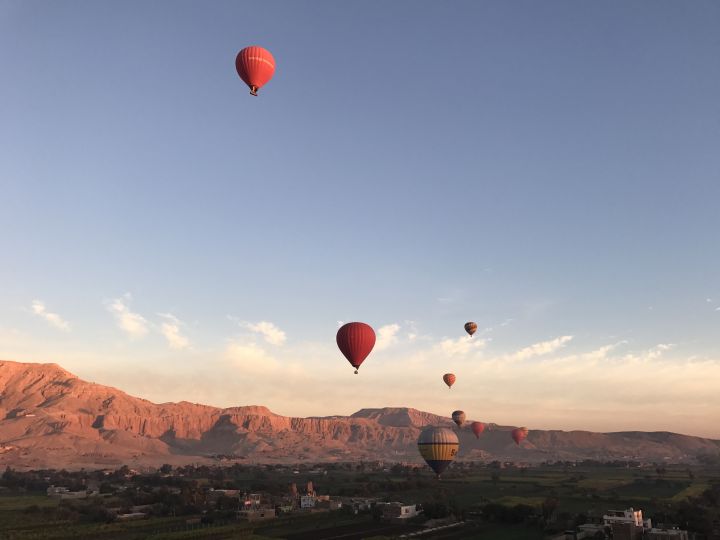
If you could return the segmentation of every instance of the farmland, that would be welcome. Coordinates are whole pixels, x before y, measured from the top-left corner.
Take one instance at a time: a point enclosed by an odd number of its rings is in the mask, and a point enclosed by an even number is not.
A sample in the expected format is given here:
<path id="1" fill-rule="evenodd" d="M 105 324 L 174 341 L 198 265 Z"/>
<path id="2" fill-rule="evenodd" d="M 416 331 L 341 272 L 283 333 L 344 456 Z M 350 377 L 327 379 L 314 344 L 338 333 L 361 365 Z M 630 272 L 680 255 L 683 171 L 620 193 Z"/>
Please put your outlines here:
<path id="1" fill-rule="evenodd" d="M 608 509 L 641 508 L 647 516 L 667 520 L 688 497 L 697 497 L 720 482 L 720 470 L 710 466 L 701 467 L 586 463 L 548 464 L 532 467 L 467 462 L 456 464 L 438 481 L 424 469 L 397 464 L 393 466 L 345 464 L 298 467 L 268 466 L 220 468 L 204 467 L 137 473 L 131 471 L 60 473 L 50 471 L 22 473 L 5 471 L 0 498 L 0 538 L 19 540 L 36 538 L 61 539 L 88 539 L 92 538 L 177 540 L 185 538 L 318 539 L 392 538 L 421 530 L 430 517 L 442 525 L 422 538 L 543 538 L 546 534 L 585 522 L 599 520 Z M 252 522 L 237 519 L 237 511 L 247 493 L 258 493 L 266 507 L 287 505 L 288 487 L 294 484 L 302 489 L 309 480 L 317 493 L 339 502 L 338 509 L 312 512 L 298 508 L 280 513 L 270 521 Z M 102 490 L 76 501 L 48 496 L 42 489 L 59 481 L 91 484 L 94 478 L 102 481 Z M 398 525 L 381 519 L 381 503 L 395 501 L 408 505 L 421 505 L 424 510 L 422 517 Z M 139 509 L 143 519 L 123 522 L 118 514 Z M 218 491 L 232 489 L 235 497 L 212 497 Z M 367 508 L 353 506 L 356 499 L 369 501 Z"/>

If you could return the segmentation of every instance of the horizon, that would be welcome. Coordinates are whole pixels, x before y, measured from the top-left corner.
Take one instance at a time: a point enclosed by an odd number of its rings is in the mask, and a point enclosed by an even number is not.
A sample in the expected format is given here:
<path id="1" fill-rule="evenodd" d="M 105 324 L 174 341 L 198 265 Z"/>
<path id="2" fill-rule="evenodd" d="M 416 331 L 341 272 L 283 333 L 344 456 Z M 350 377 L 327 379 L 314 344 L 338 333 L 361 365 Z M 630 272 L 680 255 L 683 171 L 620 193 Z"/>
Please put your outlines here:
<path id="1" fill-rule="evenodd" d="M 209 403 L 184 400 L 172 401 L 154 401 L 142 395 L 135 395 L 119 387 L 92 381 L 88 381 L 67 370 L 60 364 L 53 362 L 24 362 L 0 358 L 0 363 L 7 362 L 26 365 L 49 366 L 55 366 L 87 383 L 107 387 L 124 393 L 132 398 L 142 399 L 159 406 L 187 403 L 193 405 L 199 405 L 224 410 L 236 408 L 240 409 L 255 408 L 265 409 L 271 414 L 284 417 L 309 419 L 314 418 L 349 418 L 362 411 L 403 410 L 425 413 L 444 418 L 451 424 L 452 420 L 451 414 L 443 414 L 443 412 L 420 409 L 404 405 L 381 405 L 370 407 L 361 407 L 351 412 L 343 414 L 303 415 L 296 415 L 281 413 L 264 404 L 260 403 L 233 404 L 222 406 Z M 578 428 L 576 429 L 546 428 L 535 426 L 529 427 L 529 431 L 561 431 L 569 433 L 574 432 L 592 432 L 605 434 L 643 432 L 648 433 L 672 433 L 685 436 L 696 437 L 720 441 L 720 439 L 714 439 L 710 437 L 679 431 L 634 429 L 620 430 L 596 431 Z M 468 415 L 464 424 L 468 425 L 474 421 L 480 421 L 488 426 L 493 425 L 505 428 L 521 427 L 521 424 L 509 424 L 496 422 L 488 418 L 474 418 Z"/>
<path id="2" fill-rule="evenodd" d="M 8 84 L 1 85 L 0 238 L 0 358 L 57 364 L 76 375 L 155 402 L 191 401 L 221 407 L 252 401 L 285 416 L 345 415 L 389 401 L 442 416 L 461 408 L 471 418 L 530 428 L 599 431 L 669 431 L 720 440 L 720 253 L 718 246 L 720 186 L 720 66 L 720 2 L 579 4 L 562 0 L 550 4 L 405 1 L 340 5 L 329 1 L 197 4 L 188 2 L 102 4 L 7 0 L 0 4 L 0 64 Z M 252 43 L 269 48 L 277 62 L 275 76 L 252 98 L 234 69 L 235 54 Z M 334 343 L 339 322 L 367 322 L 376 330 L 378 343 L 356 376 Z M 479 331 L 470 339 L 462 328 L 466 321 L 477 321 Z M 458 376 L 450 391 L 440 379 L 448 371 Z"/>

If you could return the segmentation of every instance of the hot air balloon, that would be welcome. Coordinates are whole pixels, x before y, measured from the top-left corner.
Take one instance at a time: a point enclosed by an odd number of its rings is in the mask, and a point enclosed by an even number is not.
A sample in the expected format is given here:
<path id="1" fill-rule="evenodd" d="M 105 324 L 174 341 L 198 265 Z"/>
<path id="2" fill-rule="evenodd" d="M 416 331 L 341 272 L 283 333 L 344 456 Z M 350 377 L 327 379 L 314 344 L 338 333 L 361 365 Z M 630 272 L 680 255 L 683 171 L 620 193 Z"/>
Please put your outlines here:
<path id="1" fill-rule="evenodd" d="M 521 427 L 512 430 L 511 434 L 512 438 L 518 446 L 528 435 L 528 429 L 525 427 Z"/>
<path id="2" fill-rule="evenodd" d="M 275 61 L 271 53 L 262 47 L 256 46 L 250 46 L 241 50 L 238 54 L 235 61 L 237 73 L 240 77 L 250 88 L 250 94 L 256 96 L 258 90 L 268 82 L 273 76 L 275 68 Z"/>
<path id="3" fill-rule="evenodd" d="M 458 427 L 462 427 L 462 426 L 465 421 L 466 417 L 465 412 L 460 410 L 457 410 L 452 413 L 452 420 L 456 423 Z"/>
<path id="4" fill-rule="evenodd" d="M 336 337 L 336 341 L 340 350 L 350 363 L 355 369 L 356 375 L 360 366 L 370 353 L 375 345 L 376 337 L 374 330 L 367 324 L 360 322 L 352 322 L 343 325 L 338 331 Z"/>
<path id="5" fill-rule="evenodd" d="M 471 429 L 477 438 L 483 433 L 485 429 L 485 425 L 484 423 L 475 421 L 471 425 Z"/>
<path id="6" fill-rule="evenodd" d="M 474 322 L 466 322 L 464 326 L 465 331 L 472 337 L 473 335 L 477 330 L 477 324 Z"/>
<path id="7" fill-rule="evenodd" d="M 423 458 L 436 474 L 439 480 L 441 474 L 456 457 L 459 447 L 459 441 L 457 436 L 452 430 L 443 427 L 427 426 L 420 434 L 418 441 L 418 448 L 420 453 Z"/>
<path id="8" fill-rule="evenodd" d="M 443 380 L 448 387 L 449 388 L 451 388 L 454 383 L 455 383 L 456 377 L 453 373 L 447 373 L 443 375 Z"/>

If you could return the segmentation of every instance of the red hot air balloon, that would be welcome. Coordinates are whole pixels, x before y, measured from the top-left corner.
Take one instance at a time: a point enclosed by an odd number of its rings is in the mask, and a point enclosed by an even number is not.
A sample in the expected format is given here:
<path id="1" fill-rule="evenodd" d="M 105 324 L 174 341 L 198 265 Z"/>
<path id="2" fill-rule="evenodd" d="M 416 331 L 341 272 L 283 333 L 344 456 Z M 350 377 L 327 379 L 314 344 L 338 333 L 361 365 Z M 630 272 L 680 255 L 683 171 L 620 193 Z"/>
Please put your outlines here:
<path id="1" fill-rule="evenodd" d="M 525 426 L 520 428 L 517 428 L 512 430 L 511 434 L 512 438 L 518 446 L 528 435 L 528 430 Z"/>
<path id="2" fill-rule="evenodd" d="M 484 432 L 485 428 L 485 424 L 481 422 L 476 422 L 471 423 L 471 429 L 477 438 Z"/>
<path id="3" fill-rule="evenodd" d="M 256 46 L 250 46 L 241 50 L 238 54 L 235 61 L 237 73 L 240 77 L 250 88 L 250 94 L 256 96 L 258 90 L 268 82 L 273 76 L 275 69 L 275 61 L 271 53 L 262 47 Z"/>
<path id="4" fill-rule="evenodd" d="M 350 363 L 355 369 L 356 375 L 360 366 L 370 353 L 375 345 L 376 337 L 374 330 L 367 324 L 360 322 L 353 322 L 343 325 L 338 331 L 336 337 L 336 341 L 340 350 Z"/>
<path id="5" fill-rule="evenodd" d="M 448 387 L 449 388 L 451 388 L 454 383 L 456 379 L 455 375 L 451 373 L 447 373 L 443 375 L 443 380 Z"/>

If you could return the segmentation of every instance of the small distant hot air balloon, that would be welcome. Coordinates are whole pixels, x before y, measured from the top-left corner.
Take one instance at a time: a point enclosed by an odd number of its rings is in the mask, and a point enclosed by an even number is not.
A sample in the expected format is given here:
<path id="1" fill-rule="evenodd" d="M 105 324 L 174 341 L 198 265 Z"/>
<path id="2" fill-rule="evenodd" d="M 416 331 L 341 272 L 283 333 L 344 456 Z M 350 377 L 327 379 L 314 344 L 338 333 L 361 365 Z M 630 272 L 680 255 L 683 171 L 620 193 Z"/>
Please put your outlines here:
<path id="1" fill-rule="evenodd" d="M 458 427 L 462 427 L 463 423 L 465 422 L 466 416 L 465 412 L 460 410 L 457 410 L 452 413 L 452 420 L 456 423 Z"/>
<path id="2" fill-rule="evenodd" d="M 259 89 L 272 79 L 275 69 L 275 61 L 271 53 L 262 47 L 256 46 L 250 46 L 241 50 L 236 57 L 236 69 L 240 77 L 250 88 L 250 94 L 256 96 Z"/>
<path id="3" fill-rule="evenodd" d="M 370 353 L 375 345 L 376 337 L 374 330 L 367 324 L 360 322 L 352 322 L 343 325 L 338 331 L 336 337 L 336 341 L 340 350 L 346 358 L 355 369 L 356 375 L 360 366 Z"/>
<path id="4" fill-rule="evenodd" d="M 452 430 L 442 427 L 428 426 L 420 434 L 418 441 L 418 448 L 420 453 L 423 458 L 436 474 L 439 480 L 441 474 L 456 457 L 459 447 L 459 441 L 457 436 Z"/>
<path id="5" fill-rule="evenodd" d="M 512 438 L 518 446 L 528 435 L 528 429 L 525 427 L 521 427 L 512 430 L 511 434 Z"/>
<path id="6" fill-rule="evenodd" d="M 485 429 L 485 425 L 484 423 L 475 421 L 471 425 L 471 429 L 477 438 L 483 433 Z"/>
<path id="7" fill-rule="evenodd" d="M 453 373 L 447 373 L 443 375 L 443 380 L 448 387 L 449 388 L 451 388 L 454 383 L 455 383 L 456 377 Z"/>
<path id="8" fill-rule="evenodd" d="M 473 335 L 477 330 L 477 324 L 474 322 L 466 322 L 464 326 L 465 331 L 472 337 Z"/>

